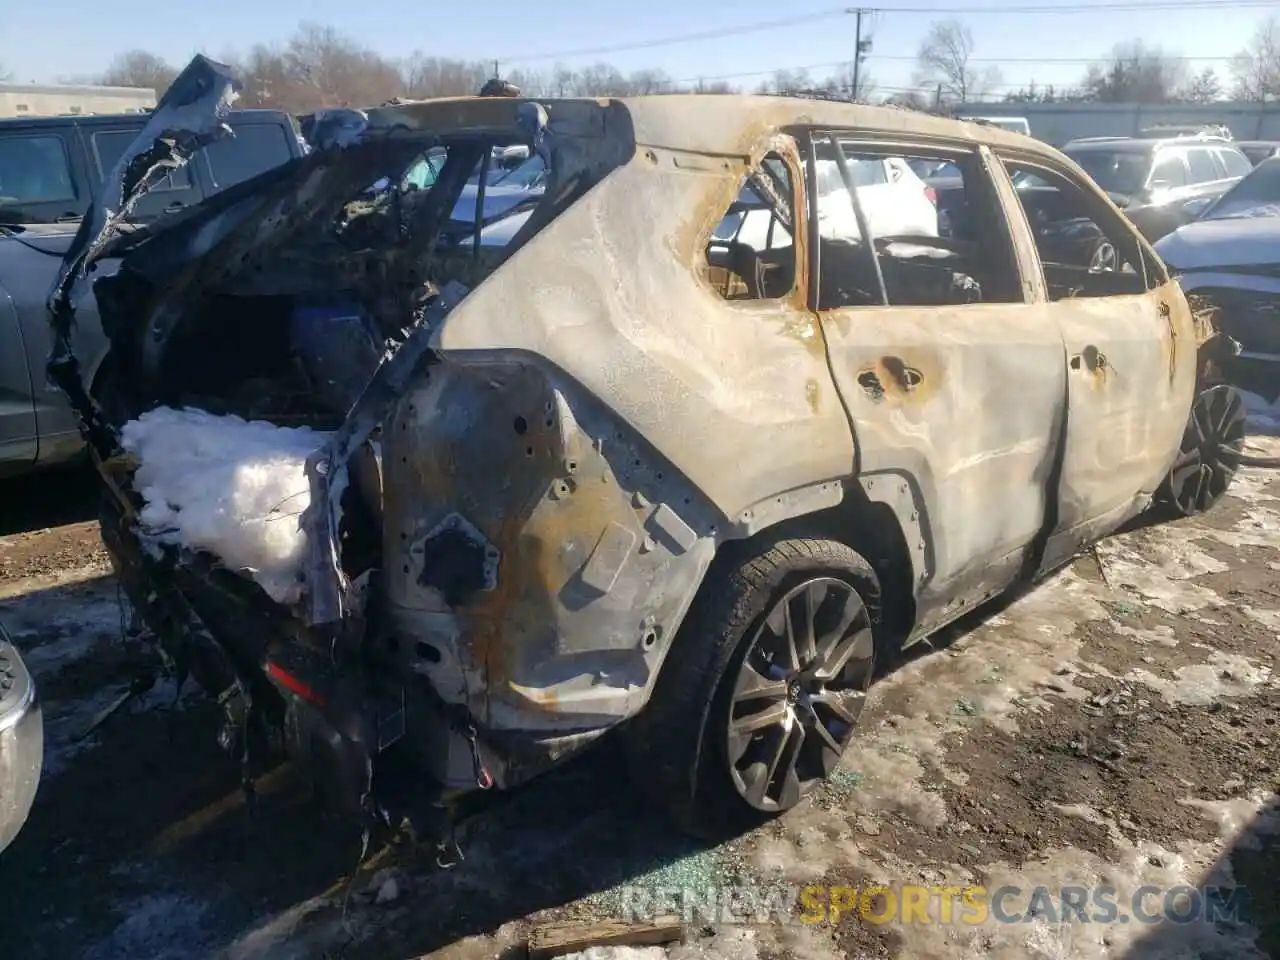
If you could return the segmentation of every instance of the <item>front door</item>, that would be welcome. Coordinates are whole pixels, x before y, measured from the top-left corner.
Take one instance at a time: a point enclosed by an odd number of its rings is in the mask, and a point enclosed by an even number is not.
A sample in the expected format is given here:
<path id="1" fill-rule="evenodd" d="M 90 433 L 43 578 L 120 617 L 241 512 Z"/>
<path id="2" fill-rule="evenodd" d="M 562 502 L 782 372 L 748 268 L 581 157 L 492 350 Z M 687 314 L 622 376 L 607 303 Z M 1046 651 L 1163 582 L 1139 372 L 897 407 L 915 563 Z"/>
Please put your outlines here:
<path id="1" fill-rule="evenodd" d="M 1044 528 L 1066 387 L 1062 337 L 1041 306 L 1030 302 L 1023 278 L 1031 253 L 1016 250 L 989 171 L 990 155 L 966 145 L 944 150 L 838 131 L 814 135 L 818 166 L 840 148 L 847 160 L 880 157 L 953 162 L 963 175 L 967 216 L 947 225 L 942 237 L 874 244 L 874 257 L 859 232 L 848 238 L 823 235 L 817 243 L 815 301 L 836 382 L 856 436 L 859 477 L 864 486 L 880 476 L 911 486 L 928 569 L 916 571 L 919 635 L 1007 586 L 1018 575 Z"/>
<path id="2" fill-rule="evenodd" d="M 1059 474 L 1056 514 L 1040 569 L 1044 572 L 1061 564 L 1085 543 L 1108 532 L 1141 510 L 1162 481 L 1183 435 L 1194 392 L 1196 344 L 1191 316 L 1183 299 L 1148 246 L 1096 190 L 1069 173 L 1029 159 L 1004 158 L 1004 167 L 1011 175 L 1032 174 L 1059 193 L 1055 207 L 1066 220 L 1038 226 L 1035 235 L 1043 272 L 1045 308 L 1065 340 L 1068 399 L 1066 439 Z"/>

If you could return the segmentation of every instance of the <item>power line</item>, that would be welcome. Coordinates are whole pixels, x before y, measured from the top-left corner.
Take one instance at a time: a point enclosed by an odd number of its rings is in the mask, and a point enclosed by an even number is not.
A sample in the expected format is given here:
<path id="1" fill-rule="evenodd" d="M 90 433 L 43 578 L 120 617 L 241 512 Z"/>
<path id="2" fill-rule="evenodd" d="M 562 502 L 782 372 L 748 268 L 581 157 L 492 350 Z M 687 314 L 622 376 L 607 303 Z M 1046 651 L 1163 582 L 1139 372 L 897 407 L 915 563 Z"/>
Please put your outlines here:
<path id="1" fill-rule="evenodd" d="M 763 70 L 696 76 L 665 81 L 662 87 L 678 89 L 712 82 L 766 78 L 781 73 L 806 73 L 810 71 L 826 70 L 851 67 L 851 61 L 847 59 L 771 68 Z M 1034 81 L 1002 81 L 983 85 L 987 91 L 1015 91 L 1033 87 L 1070 87 L 1071 83 L 1038 82 Z M 876 92 L 900 93 L 919 92 L 922 87 L 881 84 L 873 80 L 869 82 Z"/>
<path id="2" fill-rule="evenodd" d="M 1113 58 L 1112 54 L 1105 53 L 1094 57 L 996 57 L 991 58 L 977 57 L 968 57 L 966 63 L 1007 64 L 1030 63 L 1065 64 L 1085 64 L 1102 63 Z M 1169 55 L 1161 53 L 1158 58 L 1162 61 L 1195 62 L 1228 62 L 1237 58 L 1238 54 L 1209 56 L 1205 55 L 1188 56 L 1176 55 Z M 918 61 L 918 55 L 894 55 L 890 56 L 876 55 L 875 59 L 891 61 Z"/>
<path id="3" fill-rule="evenodd" d="M 1117 2 L 1091 2 L 1064 4 L 991 5 L 965 8 L 924 6 L 874 7 L 860 8 L 871 14 L 968 16 L 994 14 L 1039 15 L 1152 11 L 1269 9 L 1274 7 L 1275 0 L 1145 0 L 1117 0 Z M 496 58 L 503 63 L 523 63 L 606 55 L 673 45 L 711 41 L 754 33 L 784 29 L 845 17 L 854 13 L 857 8 L 839 7 L 799 14 L 783 18 L 603 46 L 577 48 L 537 54 L 520 54 Z"/>

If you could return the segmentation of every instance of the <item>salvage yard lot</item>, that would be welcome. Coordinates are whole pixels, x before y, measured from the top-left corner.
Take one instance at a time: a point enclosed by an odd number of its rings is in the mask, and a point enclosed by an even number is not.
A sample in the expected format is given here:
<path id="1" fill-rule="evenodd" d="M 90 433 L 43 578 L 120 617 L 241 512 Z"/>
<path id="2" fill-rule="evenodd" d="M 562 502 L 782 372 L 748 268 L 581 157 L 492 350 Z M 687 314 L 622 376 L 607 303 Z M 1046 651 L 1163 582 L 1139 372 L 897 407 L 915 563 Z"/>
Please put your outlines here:
<path id="1" fill-rule="evenodd" d="M 434 852 L 383 851 L 357 875 L 343 915 L 344 882 L 359 855 L 359 838 L 319 819 L 285 769 L 261 776 L 257 812 L 246 812 L 235 767 L 213 742 L 214 710 L 194 693 L 161 683 L 95 734 L 75 739 L 96 714 L 126 688 L 146 659 L 140 646 L 120 639 L 127 624 L 78 479 L 64 476 L 4 490 L 0 553 L 0 614 L 42 685 L 46 714 L 46 775 L 29 824 L 0 861 L 0 928 L 7 943 L 20 933 L 21 957 L 414 957 L 436 950 L 457 958 L 498 956 L 546 919 L 609 917 L 620 884 L 698 887 L 739 883 L 924 884 L 1117 887 L 1121 904 L 1141 885 L 1239 884 L 1248 891 L 1249 922 L 1238 924 L 986 924 L 766 926 L 692 930 L 681 957 L 1252 957 L 1279 956 L 1280 792 L 1280 473 L 1246 468 L 1223 503 L 1200 519 L 1136 526 L 1103 542 L 1045 584 L 966 620 L 877 683 L 861 736 L 835 780 L 789 816 L 715 850 L 698 850 L 650 814 L 605 749 L 535 783 L 468 824 L 459 840 L 466 859 L 448 871 L 436 869 Z M 1280 439 L 1254 437 L 1250 449 L 1280 455 Z M 14 507 L 25 493 L 46 515 Z"/>

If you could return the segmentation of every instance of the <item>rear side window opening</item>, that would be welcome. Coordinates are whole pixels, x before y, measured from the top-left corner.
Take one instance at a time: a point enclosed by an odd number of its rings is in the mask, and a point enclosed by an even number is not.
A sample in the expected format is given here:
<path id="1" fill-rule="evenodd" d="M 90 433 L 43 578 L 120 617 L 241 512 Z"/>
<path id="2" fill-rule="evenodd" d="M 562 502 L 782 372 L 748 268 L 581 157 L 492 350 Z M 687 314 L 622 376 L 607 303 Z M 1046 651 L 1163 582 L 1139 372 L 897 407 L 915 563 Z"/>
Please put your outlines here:
<path id="1" fill-rule="evenodd" d="M 817 194 L 817 309 L 826 310 L 859 307 L 926 306 L 1022 302 L 1024 296 L 1004 213 L 975 153 L 965 150 L 916 148 L 847 138 L 837 133 L 814 134 L 813 177 Z M 834 182 L 825 172 L 835 170 Z"/>

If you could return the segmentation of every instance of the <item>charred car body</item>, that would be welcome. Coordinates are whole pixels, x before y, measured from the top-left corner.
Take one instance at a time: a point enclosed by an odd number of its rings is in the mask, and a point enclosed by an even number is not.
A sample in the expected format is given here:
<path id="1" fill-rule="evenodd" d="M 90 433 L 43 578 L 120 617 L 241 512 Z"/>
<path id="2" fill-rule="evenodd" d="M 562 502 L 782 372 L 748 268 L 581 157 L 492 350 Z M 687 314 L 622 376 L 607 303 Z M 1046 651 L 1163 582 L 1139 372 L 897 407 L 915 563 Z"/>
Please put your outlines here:
<path id="1" fill-rule="evenodd" d="M 791 807 L 833 769 L 852 737 L 877 654 L 890 655 L 1011 585 L 1050 570 L 1145 507 L 1161 488 L 1185 512 L 1207 508 L 1230 482 L 1243 425 L 1238 396 L 1207 381 L 1209 336 L 1144 240 L 1070 160 L 1024 136 L 900 111 L 772 97 L 668 96 L 619 101 L 464 98 L 375 109 L 306 156 L 210 200 L 151 237 L 115 236 L 101 209 L 90 215 L 49 303 L 57 341 L 49 376 L 73 397 L 107 488 L 102 531 L 123 582 L 175 669 L 190 672 L 227 707 L 226 745 L 239 751 L 269 730 L 340 807 L 379 816 L 406 794 L 431 803 L 489 786 L 513 787 L 618 727 L 640 778 L 691 831 L 710 832 Z M 122 452 L 122 438 L 157 411 L 184 406 L 327 430 L 307 459 L 296 589 L 268 593 L 250 576 L 147 525 L 146 463 Z M 981 243 L 933 235 L 875 237 L 858 202 L 850 161 L 887 156 L 941 158 L 963 171 Z M 149 131 L 117 168 L 123 197 L 213 137 L 234 84 L 219 65 L 197 58 L 160 103 Z M 523 143 L 546 160 L 547 184 L 506 246 L 469 242 L 436 242 L 465 185 L 498 147 Z M 1120 269 L 1102 273 L 1041 260 L 1010 178 L 1024 167 L 1075 193 L 1115 243 Z M 109 395 L 87 396 L 65 337 L 86 266 L 108 254 L 122 265 L 93 285 L 119 374 Z M 350 306 L 375 349 L 355 372 L 335 373 L 315 344 L 289 339 L 298 300 Z M 350 201 L 381 176 L 395 182 L 422 152 L 443 147 L 447 156 L 431 189 L 382 206 Z M 837 165 L 858 235 L 832 238 L 819 229 L 817 165 Z M 758 246 L 711 240 L 723 218 L 740 212 L 745 196 L 773 218 Z"/>

